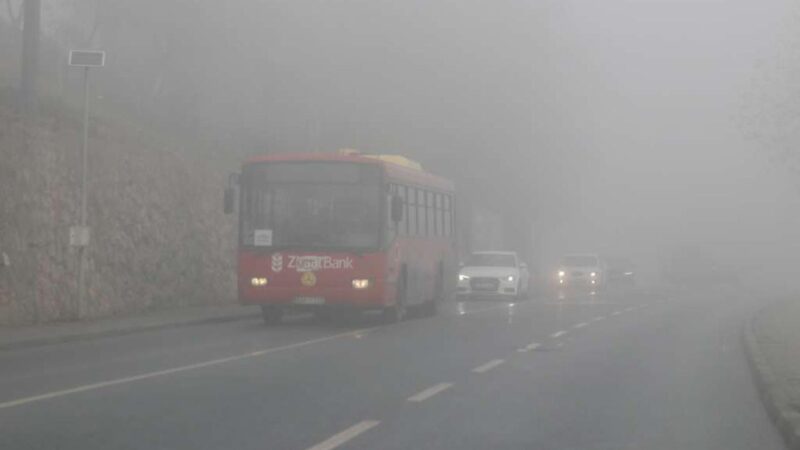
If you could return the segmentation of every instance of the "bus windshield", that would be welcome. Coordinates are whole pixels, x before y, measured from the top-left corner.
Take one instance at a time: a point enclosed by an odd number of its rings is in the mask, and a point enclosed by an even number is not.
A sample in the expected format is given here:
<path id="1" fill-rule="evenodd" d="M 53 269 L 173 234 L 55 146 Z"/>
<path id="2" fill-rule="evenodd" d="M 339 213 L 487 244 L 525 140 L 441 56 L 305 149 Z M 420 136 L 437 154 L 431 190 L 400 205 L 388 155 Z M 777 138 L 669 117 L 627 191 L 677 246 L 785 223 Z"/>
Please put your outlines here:
<path id="1" fill-rule="evenodd" d="M 381 196 L 379 167 L 369 165 L 346 163 L 314 162 L 259 163 L 245 168 L 242 181 L 242 214 L 241 243 L 245 246 L 288 247 L 304 249 L 362 249 L 375 248 L 379 245 L 381 224 L 380 201 Z"/>

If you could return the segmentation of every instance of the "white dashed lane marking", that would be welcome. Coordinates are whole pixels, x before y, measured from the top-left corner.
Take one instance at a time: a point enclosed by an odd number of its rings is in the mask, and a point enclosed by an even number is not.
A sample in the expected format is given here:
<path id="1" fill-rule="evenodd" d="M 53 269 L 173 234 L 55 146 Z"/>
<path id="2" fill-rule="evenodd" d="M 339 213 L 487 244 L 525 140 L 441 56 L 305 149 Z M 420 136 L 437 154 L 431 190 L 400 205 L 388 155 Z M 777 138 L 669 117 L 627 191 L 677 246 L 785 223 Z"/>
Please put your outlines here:
<path id="1" fill-rule="evenodd" d="M 518 352 L 527 352 L 532 351 L 539 347 L 541 345 L 539 344 L 534 342 L 522 348 L 517 349 Z"/>
<path id="2" fill-rule="evenodd" d="M 566 332 L 568 331 L 561 330 L 550 335 L 551 338 L 558 338 L 568 333 Z"/>
<path id="3" fill-rule="evenodd" d="M 576 329 L 582 328 L 588 326 L 588 323 L 584 322 L 582 322 L 577 324 L 576 324 L 572 327 Z"/>
<path id="4" fill-rule="evenodd" d="M 472 372 L 477 373 L 484 373 L 504 363 L 506 361 L 502 359 L 496 359 L 487 363 L 472 369 Z"/>
<path id="5" fill-rule="evenodd" d="M 348 428 L 324 441 L 309 448 L 308 450 L 331 450 L 337 448 L 379 424 L 379 421 L 371 420 L 365 420 Z"/>
<path id="6" fill-rule="evenodd" d="M 428 399 L 441 392 L 453 386 L 453 383 L 440 383 L 424 390 L 406 399 L 410 402 L 421 402 Z"/>

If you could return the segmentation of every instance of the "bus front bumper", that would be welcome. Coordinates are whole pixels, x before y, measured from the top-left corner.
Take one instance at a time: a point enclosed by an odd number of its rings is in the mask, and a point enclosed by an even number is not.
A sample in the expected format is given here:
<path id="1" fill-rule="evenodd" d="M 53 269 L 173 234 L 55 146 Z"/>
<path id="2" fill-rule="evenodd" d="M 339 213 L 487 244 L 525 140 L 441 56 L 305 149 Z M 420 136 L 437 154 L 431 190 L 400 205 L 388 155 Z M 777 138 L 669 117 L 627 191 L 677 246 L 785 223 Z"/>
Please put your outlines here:
<path id="1" fill-rule="evenodd" d="M 381 309 L 392 303 L 380 290 L 367 288 L 363 290 L 358 290 L 350 288 L 321 288 L 302 290 L 295 288 L 268 287 L 260 288 L 248 287 L 240 290 L 239 302 L 244 305 L 260 305 L 296 309 L 316 309 L 322 307 L 349 309 Z"/>

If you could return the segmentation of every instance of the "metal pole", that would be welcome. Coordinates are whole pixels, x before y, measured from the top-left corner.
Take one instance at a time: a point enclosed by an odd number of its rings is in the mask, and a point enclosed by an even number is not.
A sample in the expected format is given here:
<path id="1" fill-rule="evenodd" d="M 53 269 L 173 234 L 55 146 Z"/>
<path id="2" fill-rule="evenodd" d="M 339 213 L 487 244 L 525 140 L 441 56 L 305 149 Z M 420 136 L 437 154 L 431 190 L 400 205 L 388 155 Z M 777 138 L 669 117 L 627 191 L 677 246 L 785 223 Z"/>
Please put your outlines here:
<path id="1" fill-rule="evenodd" d="M 81 157 L 82 163 L 80 193 L 80 225 L 84 231 L 87 226 L 87 161 L 89 114 L 89 67 L 84 67 L 84 94 L 83 117 L 83 127 L 82 150 Z M 85 291 L 85 273 L 86 245 L 80 245 L 79 250 L 78 296 L 76 306 L 78 319 L 83 318 L 83 311 Z"/>
<path id="2" fill-rule="evenodd" d="M 38 67 L 40 40 L 41 16 L 41 0 L 25 0 L 23 11 L 23 36 L 21 62 L 21 86 L 20 86 L 22 109 L 27 118 L 33 111 L 36 98 L 36 93 L 38 74 Z"/>

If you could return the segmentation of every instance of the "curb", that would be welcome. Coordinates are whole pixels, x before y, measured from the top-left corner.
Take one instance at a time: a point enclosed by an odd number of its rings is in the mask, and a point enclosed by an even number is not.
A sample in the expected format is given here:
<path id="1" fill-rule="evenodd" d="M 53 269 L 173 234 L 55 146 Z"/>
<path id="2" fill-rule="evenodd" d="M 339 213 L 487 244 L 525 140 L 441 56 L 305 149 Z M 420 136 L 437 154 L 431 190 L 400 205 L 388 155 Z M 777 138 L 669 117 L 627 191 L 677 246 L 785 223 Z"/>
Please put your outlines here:
<path id="1" fill-rule="evenodd" d="M 0 351 L 32 348 L 71 342 L 82 341 L 86 341 L 110 337 L 127 335 L 151 331 L 192 326 L 205 324 L 231 322 L 250 318 L 261 317 L 261 313 L 244 312 L 234 314 L 203 318 L 190 319 L 158 324 L 143 325 L 131 326 L 124 328 L 85 333 L 81 334 L 70 334 L 59 336 L 52 336 L 4 343 L 0 342 Z"/>
<path id="2" fill-rule="evenodd" d="M 758 392 L 768 414 L 781 434 L 788 448 L 792 450 L 800 450 L 800 411 L 795 410 L 787 401 L 787 396 L 783 393 L 779 382 L 768 363 L 762 351 L 755 332 L 755 322 L 763 309 L 746 321 L 742 336 L 747 358 Z"/>

